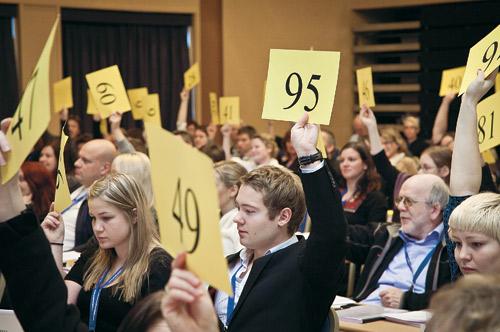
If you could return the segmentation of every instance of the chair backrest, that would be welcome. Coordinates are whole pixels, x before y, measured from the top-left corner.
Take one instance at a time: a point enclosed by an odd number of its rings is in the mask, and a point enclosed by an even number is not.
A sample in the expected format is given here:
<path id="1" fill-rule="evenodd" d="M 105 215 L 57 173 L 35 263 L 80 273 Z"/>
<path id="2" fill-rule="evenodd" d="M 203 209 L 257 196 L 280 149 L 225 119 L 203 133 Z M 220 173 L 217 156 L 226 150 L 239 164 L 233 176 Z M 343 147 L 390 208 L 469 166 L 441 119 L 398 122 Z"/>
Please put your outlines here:
<path id="1" fill-rule="evenodd" d="M 321 330 L 321 332 L 339 332 L 340 330 L 339 324 L 339 320 L 338 316 L 333 308 L 331 308 L 329 312 L 326 320 Z"/>

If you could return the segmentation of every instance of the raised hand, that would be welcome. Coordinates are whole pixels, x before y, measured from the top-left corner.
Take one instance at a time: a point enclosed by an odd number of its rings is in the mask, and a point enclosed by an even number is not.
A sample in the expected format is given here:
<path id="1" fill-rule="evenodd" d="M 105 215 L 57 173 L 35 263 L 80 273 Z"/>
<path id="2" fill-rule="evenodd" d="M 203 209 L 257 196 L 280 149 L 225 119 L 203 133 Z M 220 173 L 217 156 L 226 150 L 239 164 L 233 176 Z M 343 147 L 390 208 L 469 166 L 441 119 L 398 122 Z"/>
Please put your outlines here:
<path id="1" fill-rule="evenodd" d="M 226 123 L 226 124 L 223 125 L 220 130 L 223 137 L 228 137 L 230 136 L 232 131 L 232 127 L 231 125 Z"/>
<path id="2" fill-rule="evenodd" d="M 187 102 L 189 99 L 189 90 L 183 89 L 180 94 L 180 96 L 181 102 Z"/>
<path id="3" fill-rule="evenodd" d="M 58 212 L 54 211 L 54 203 L 52 203 L 50 207 L 49 212 L 45 218 L 41 225 L 46 237 L 50 243 L 62 243 L 64 239 L 64 223 L 61 214 Z"/>
<path id="4" fill-rule="evenodd" d="M 188 331 L 197 332 L 218 332 L 217 320 L 211 299 L 203 283 L 192 273 L 186 270 L 186 253 L 182 253 L 172 262 L 172 273 L 166 287 L 166 293 L 162 300 L 162 313 L 169 327 L 172 332 Z"/>
<path id="5" fill-rule="evenodd" d="M 468 98 L 472 101 L 477 103 L 491 88 L 494 85 L 496 76 L 498 72 L 498 68 L 493 72 L 486 78 L 483 71 L 479 69 L 477 72 L 477 76 L 475 80 L 471 82 L 466 91 L 464 96 Z"/>
<path id="6" fill-rule="evenodd" d="M 377 121 L 375 116 L 372 110 L 365 105 L 363 104 L 360 110 L 360 119 L 363 124 L 370 130 L 371 129 L 377 128 Z"/>
<path id="7" fill-rule="evenodd" d="M 120 128 L 120 126 L 122 118 L 122 114 L 119 112 L 113 112 L 109 117 L 109 121 L 111 130 L 114 131 Z"/>
<path id="8" fill-rule="evenodd" d="M 447 94 L 443 97 L 443 101 L 448 103 L 448 104 L 452 102 L 455 98 L 456 97 L 456 93 L 449 93 Z"/>
<path id="9" fill-rule="evenodd" d="M 292 144 L 296 151 L 299 157 L 311 155 L 317 153 L 316 147 L 319 131 L 319 125 L 310 124 L 308 123 L 309 117 L 308 113 L 304 113 L 298 122 L 292 127 L 291 132 L 291 140 Z"/>

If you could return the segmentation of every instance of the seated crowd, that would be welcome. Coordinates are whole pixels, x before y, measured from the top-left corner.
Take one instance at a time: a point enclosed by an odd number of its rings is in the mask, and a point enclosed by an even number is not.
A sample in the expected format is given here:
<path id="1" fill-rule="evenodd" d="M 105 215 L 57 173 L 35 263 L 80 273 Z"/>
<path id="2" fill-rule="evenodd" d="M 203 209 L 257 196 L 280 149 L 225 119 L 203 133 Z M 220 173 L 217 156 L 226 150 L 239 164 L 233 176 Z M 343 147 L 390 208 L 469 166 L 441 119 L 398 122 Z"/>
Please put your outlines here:
<path id="1" fill-rule="evenodd" d="M 182 91 L 176 133 L 180 144 L 188 144 L 210 157 L 214 163 L 214 175 L 219 203 L 221 236 L 233 295 L 208 287 L 186 268 L 186 253 L 173 258 L 161 245 L 146 139 L 120 127 L 122 114 L 116 113 L 109 118 L 110 134 L 93 138 L 80 132 L 77 116 L 70 116 L 67 126 L 70 138 L 64 152 L 72 203 L 59 213 L 52 207 L 59 154 L 58 139 L 45 134 L 22 166 L 17 177 L 0 186 L 0 271 L 6 287 L 0 282 L 0 309 L 14 309 L 24 329 L 33 331 L 323 331 L 333 324 L 328 315 L 336 295 L 348 296 L 360 303 L 410 310 L 432 309 L 435 314 L 427 326 L 429 331 L 492 331 L 500 329 L 498 310 L 500 263 L 500 196 L 497 184 L 498 169 L 485 164 L 479 151 L 476 106 L 493 85 L 496 72 L 486 78 L 481 70 L 462 97 L 455 134 L 446 133 L 447 113 L 452 96 L 444 96 L 430 141 L 421 138 L 419 118 L 409 114 L 402 119 L 402 133 L 393 128 L 380 130 L 374 112 L 363 105 L 354 122 L 355 134 L 347 144 L 339 148 L 332 132 L 309 123 L 307 113 L 280 139 L 271 131 L 258 133 L 251 125 L 202 126 L 187 120 L 189 93 Z M 82 253 L 72 267 L 63 265 L 63 255 L 68 250 Z M 323 139 L 327 155 L 324 160 L 316 147 L 319 134 Z M 5 136 L 0 133 L 1 153 L 11 150 Z M 348 279 L 347 270 L 352 263 L 356 272 Z M 1 122 L 3 131 L 11 125 L 8 119 Z"/>

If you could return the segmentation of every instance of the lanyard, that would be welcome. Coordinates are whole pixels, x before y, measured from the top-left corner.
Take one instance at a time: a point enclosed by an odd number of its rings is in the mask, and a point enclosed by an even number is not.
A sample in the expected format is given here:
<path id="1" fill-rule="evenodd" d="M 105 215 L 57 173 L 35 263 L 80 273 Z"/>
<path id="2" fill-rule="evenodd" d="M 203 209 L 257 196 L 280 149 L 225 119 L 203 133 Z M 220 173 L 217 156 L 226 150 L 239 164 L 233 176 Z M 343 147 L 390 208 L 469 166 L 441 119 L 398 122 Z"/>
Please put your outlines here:
<path id="1" fill-rule="evenodd" d="M 420 264 L 415 273 L 413 270 L 407 248 L 407 244 L 405 241 L 404 246 L 404 250 L 406 262 L 409 268 L 412 275 L 413 275 L 412 282 L 411 286 L 409 291 L 412 291 L 419 276 L 423 270 L 427 265 L 431 259 L 434 253 L 438 247 L 441 243 L 441 236 L 440 239 L 435 247 L 428 253 Z"/>
<path id="2" fill-rule="evenodd" d="M 104 279 L 109 271 L 109 269 L 105 270 L 103 274 L 100 278 L 95 286 L 92 291 L 90 306 L 89 323 L 89 331 L 95 331 L 96 325 L 96 320 L 101 290 L 106 287 L 114 281 L 123 271 L 122 267 L 112 275 L 110 279 L 103 284 Z"/>
<path id="3" fill-rule="evenodd" d="M 88 194 L 85 190 L 84 192 L 74 199 L 72 201 L 71 205 L 62 210 L 61 214 L 65 213 L 66 212 L 81 201 L 87 198 Z"/>
<path id="4" fill-rule="evenodd" d="M 232 314 L 235 306 L 234 299 L 235 301 L 236 291 L 236 276 L 240 270 L 243 266 L 243 264 L 241 264 L 239 268 L 236 271 L 231 278 L 231 285 L 233 293 L 233 297 L 228 297 L 227 311 L 226 320 L 226 324 L 224 325 L 228 326 L 230 321 L 232 317 Z"/>

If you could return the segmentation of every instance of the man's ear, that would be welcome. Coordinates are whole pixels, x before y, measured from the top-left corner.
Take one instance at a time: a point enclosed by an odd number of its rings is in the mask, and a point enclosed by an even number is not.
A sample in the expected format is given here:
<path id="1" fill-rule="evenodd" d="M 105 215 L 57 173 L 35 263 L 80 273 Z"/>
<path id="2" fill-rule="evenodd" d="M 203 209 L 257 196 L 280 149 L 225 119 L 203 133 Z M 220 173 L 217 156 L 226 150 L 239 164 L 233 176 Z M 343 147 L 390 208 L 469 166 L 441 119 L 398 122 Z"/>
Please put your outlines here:
<path id="1" fill-rule="evenodd" d="M 278 221 L 278 226 L 282 227 L 287 226 L 292 216 L 292 212 L 290 208 L 284 208 L 279 212 L 277 223 Z"/>
<path id="2" fill-rule="evenodd" d="M 111 170 L 111 162 L 104 162 L 103 164 L 102 162 L 101 169 L 101 175 L 104 176 L 108 174 Z"/>

